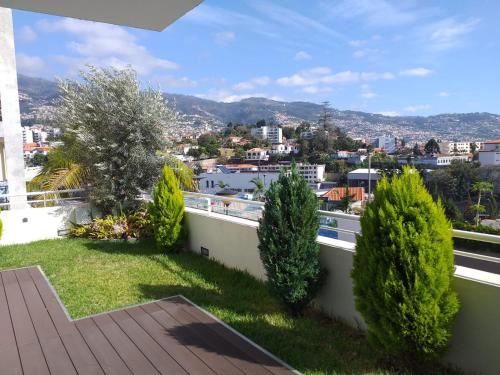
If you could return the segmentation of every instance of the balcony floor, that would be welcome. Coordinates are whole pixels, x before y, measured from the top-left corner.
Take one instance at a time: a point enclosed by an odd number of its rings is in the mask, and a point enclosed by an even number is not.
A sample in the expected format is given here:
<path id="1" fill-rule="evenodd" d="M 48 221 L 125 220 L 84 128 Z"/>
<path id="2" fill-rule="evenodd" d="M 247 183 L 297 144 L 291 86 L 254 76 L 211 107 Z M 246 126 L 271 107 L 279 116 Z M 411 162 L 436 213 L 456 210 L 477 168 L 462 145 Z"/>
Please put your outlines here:
<path id="1" fill-rule="evenodd" d="M 208 374 L 293 374 L 292 370 L 278 360 L 183 297 L 178 296 L 96 315 L 72 321 L 68 316 L 51 286 L 38 266 L 0 272 L 0 374 Z"/>

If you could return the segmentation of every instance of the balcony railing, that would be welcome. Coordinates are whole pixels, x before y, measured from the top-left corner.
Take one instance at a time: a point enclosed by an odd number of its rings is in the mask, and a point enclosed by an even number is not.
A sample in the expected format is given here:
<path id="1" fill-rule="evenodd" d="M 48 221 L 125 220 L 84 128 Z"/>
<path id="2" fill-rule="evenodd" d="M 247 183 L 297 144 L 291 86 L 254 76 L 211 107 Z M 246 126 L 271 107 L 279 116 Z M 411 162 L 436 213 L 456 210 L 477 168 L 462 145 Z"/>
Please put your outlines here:
<path id="1" fill-rule="evenodd" d="M 209 212 L 256 221 L 261 217 L 264 209 L 264 202 L 247 200 L 236 198 L 189 192 L 184 192 L 185 206 Z M 323 211 L 319 209 L 320 217 L 320 224 L 319 235 L 325 237 L 355 243 L 355 236 L 360 233 L 360 216 L 337 212 Z M 454 250 L 457 264 L 476 267 L 483 270 L 491 272 L 500 273 L 500 253 L 496 256 L 490 256 L 475 252 L 460 250 Z M 500 245 L 500 236 L 453 229 L 453 236 L 455 238 L 491 244 L 495 246 Z"/>
<path id="2" fill-rule="evenodd" d="M 25 194 L 0 194 L 0 209 L 7 210 L 10 208 L 10 203 L 11 198 L 26 197 L 28 206 L 34 208 L 59 206 L 66 205 L 70 205 L 76 203 L 88 201 L 88 190 L 84 189 L 69 189 L 67 190 L 45 191 L 33 192 L 29 192 Z"/>

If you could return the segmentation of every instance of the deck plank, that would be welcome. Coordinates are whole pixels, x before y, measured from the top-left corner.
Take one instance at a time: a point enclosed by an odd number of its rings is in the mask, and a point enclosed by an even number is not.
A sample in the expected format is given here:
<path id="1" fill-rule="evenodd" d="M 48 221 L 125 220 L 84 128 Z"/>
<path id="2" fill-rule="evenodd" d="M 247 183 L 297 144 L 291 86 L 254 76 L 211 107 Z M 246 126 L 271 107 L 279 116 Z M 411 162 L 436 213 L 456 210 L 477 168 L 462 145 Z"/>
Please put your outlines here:
<path id="1" fill-rule="evenodd" d="M 99 362 L 102 368 L 107 375 L 122 375 L 133 374 L 122 359 L 111 345 L 103 334 L 96 325 L 93 320 L 89 318 L 75 321 L 75 324 Z"/>
<path id="2" fill-rule="evenodd" d="M 197 356 L 186 347 L 170 336 L 167 329 L 160 325 L 156 320 L 140 307 L 135 307 L 125 310 L 158 344 L 191 375 L 215 375 L 215 372 Z"/>
<path id="3" fill-rule="evenodd" d="M 110 317 L 109 314 L 103 314 L 93 317 L 92 319 L 106 337 L 111 344 L 133 373 L 144 375 L 157 375 L 159 372 L 133 342 Z"/>
<path id="4" fill-rule="evenodd" d="M 109 315 L 129 338 L 133 338 L 133 342 L 161 374 L 184 375 L 188 375 L 188 373 L 170 356 L 168 352 L 163 349 L 129 314 L 127 314 L 126 310 L 111 312 Z"/>
<path id="5" fill-rule="evenodd" d="M 216 351 L 207 344 L 198 333 L 190 329 L 183 329 L 182 325 L 155 303 L 145 305 L 140 306 L 149 314 L 161 325 L 166 329 L 166 332 L 183 345 L 187 347 L 190 351 L 194 353 L 201 359 L 213 370 L 218 374 L 239 375 L 245 374 L 224 357 L 217 354 Z"/>
<path id="6" fill-rule="evenodd" d="M 57 332 L 51 319 L 27 269 L 20 269 L 15 271 L 16 276 L 19 284 L 34 327 L 36 332 L 49 369 L 52 374 L 76 374 L 76 371 Z"/>
<path id="7" fill-rule="evenodd" d="M 188 313 L 203 323 L 209 325 L 207 326 L 233 345 L 250 356 L 255 361 L 262 364 L 269 371 L 276 375 L 286 374 L 290 374 L 290 370 L 255 346 L 237 335 L 229 329 L 205 313 L 196 306 L 185 299 L 180 297 L 174 297 L 169 301 L 183 305 Z"/>
<path id="8" fill-rule="evenodd" d="M 28 269 L 31 277 L 40 295 L 60 337 L 65 346 L 68 353 L 79 375 L 100 375 L 104 374 L 99 364 L 85 341 L 73 322 L 70 321 L 63 310 L 53 291 L 38 268 L 34 267 Z"/>
<path id="9" fill-rule="evenodd" d="M 21 363 L 18 351 L 8 304 L 7 303 L 4 287 L 1 274 L 0 276 L 0 351 L 0 361 L 1 373 L 7 375 L 18 375 L 23 373 Z"/>
<path id="10" fill-rule="evenodd" d="M 268 375 L 272 373 L 262 366 L 259 362 L 255 362 L 248 354 L 232 345 L 225 339 L 209 328 L 210 324 L 217 324 L 219 323 L 204 324 L 187 313 L 184 306 L 175 302 L 173 299 L 167 299 L 156 302 L 161 307 L 175 319 L 185 326 L 188 327 L 194 327 L 201 335 L 206 342 L 210 342 L 211 346 L 215 348 L 216 352 L 222 355 L 246 374 L 263 374 Z"/>
<path id="11" fill-rule="evenodd" d="M 35 374 L 50 374 L 47 364 L 32 322 L 19 285 L 16 277 L 14 271 L 5 271 L 2 274 L 6 297 L 11 313 L 12 322 L 24 374 L 28 375 Z"/>

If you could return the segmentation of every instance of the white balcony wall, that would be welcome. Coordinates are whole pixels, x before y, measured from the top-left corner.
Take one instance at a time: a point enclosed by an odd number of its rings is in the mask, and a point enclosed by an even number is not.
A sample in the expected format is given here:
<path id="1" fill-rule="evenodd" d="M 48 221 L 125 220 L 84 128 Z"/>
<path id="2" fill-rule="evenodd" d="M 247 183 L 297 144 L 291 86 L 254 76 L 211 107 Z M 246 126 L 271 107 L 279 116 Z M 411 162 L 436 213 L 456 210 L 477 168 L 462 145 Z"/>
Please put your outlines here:
<path id="1" fill-rule="evenodd" d="M 3 223 L 2 237 L 0 241 L 0 245 L 7 245 L 25 243 L 41 240 L 58 238 L 63 232 L 71 227 L 72 223 L 78 224 L 90 221 L 90 207 L 88 203 L 81 203 L 63 206 L 51 207 L 31 208 L 1 211 L 0 216 Z"/>
<path id="2" fill-rule="evenodd" d="M 463 267 L 457 267 L 454 280 L 454 287 L 459 296 L 461 307 L 454 326 L 451 346 L 444 360 L 463 369 L 468 374 L 498 375 L 500 367 L 500 359 L 498 345 L 500 341 L 500 324 L 498 320 L 500 313 L 500 275 L 493 274 Z M 208 249 L 210 257 L 229 267 L 246 271 L 258 279 L 265 280 L 265 271 L 259 256 L 257 232 L 258 223 L 247 220 L 190 208 L 186 208 L 186 220 L 189 232 L 188 246 L 191 251 L 201 253 L 201 247 Z M 317 304 L 324 312 L 333 317 L 341 319 L 354 326 L 365 330 L 366 326 L 360 314 L 355 309 L 352 280 L 350 274 L 353 266 L 354 244 L 318 236 L 321 249 L 321 263 L 329 272 L 327 282 L 317 298 Z"/>

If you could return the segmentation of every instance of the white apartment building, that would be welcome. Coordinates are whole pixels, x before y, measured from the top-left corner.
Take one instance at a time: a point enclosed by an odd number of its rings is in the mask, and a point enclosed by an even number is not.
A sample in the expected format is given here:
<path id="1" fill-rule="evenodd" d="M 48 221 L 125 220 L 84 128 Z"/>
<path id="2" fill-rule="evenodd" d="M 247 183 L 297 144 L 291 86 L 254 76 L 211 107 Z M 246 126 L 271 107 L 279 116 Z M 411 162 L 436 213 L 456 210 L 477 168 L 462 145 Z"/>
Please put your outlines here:
<path id="1" fill-rule="evenodd" d="M 484 166 L 500 166 L 500 139 L 494 141 L 484 142 L 482 150 L 479 151 L 479 162 Z"/>
<path id="2" fill-rule="evenodd" d="M 386 153 L 390 154 L 395 152 L 396 150 L 396 143 L 397 141 L 395 137 L 390 136 L 386 135 L 382 135 L 374 139 L 371 144 L 375 147 L 378 148 L 382 148 Z"/>
<path id="3" fill-rule="evenodd" d="M 472 155 L 441 155 L 439 156 L 433 156 L 431 157 L 417 158 L 411 161 L 413 165 L 425 165 L 431 167 L 436 167 L 449 166 L 454 161 L 464 162 L 468 162 L 472 161 Z M 398 164 L 408 164 L 408 159 L 398 159 Z"/>
<path id="4" fill-rule="evenodd" d="M 475 144 L 477 152 L 483 147 L 483 142 L 471 141 L 464 141 L 462 142 L 438 142 L 440 149 L 440 153 L 445 154 L 467 154 L 472 153 L 472 145 Z"/>
<path id="5" fill-rule="evenodd" d="M 23 126 L 22 128 L 22 132 L 23 144 L 33 143 L 34 141 L 33 137 L 33 133 L 30 126 Z"/>
<path id="6" fill-rule="evenodd" d="M 324 172 L 325 174 L 325 165 L 296 163 L 296 166 L 299 174 L 306 179 L 307 182 L 311 184 L 325 181 Z M 279 172 L 282 168 L 287 169 L 291 168 L 291 164 L 275 164 L 271 165 L 266 165 L 260 166 L 260 172 Z"/>
<path id="7" fill-rule="evenodd" d="M 292 154 L 290 153 L 296 154 L 299 152 L 299 148 L 297 146 L 290 144 L 273 144 L 271 148 L 271 154 Z"/>
<path id="8" fill-rule="evenodd" d="M 264 161 L 269 159 L 269 154 L 268 156 L 267 151 L 261 148 L 253 148 L 247 151 L 246 152 L 246 159 L 248 160 L 255 161 L 264 160 Z"/>
<path id="9" fill-rule="evenodd" d="M 273 144 L 281 144 L 283 140 L 282 132 L 282 128 L 275 126 L 264 126 L 260 127 L 256 127 L 251 129 L 251 135 L 257 139 L 268 140 Z"/>
<path id="10" fill-rule="evenodd" d="M 280 173 L 274 172 L 240 171 L 238 170 L 225 168 L 224 166 L 218 166 L 212 170 L 199 175 L 199 191 L 206 194 L 215 194 L 223 189 L 218 185 L 221 181 L 230 189 L 240 193 L 252 193 L 256 185 L 251 182 L 253 179 L 258 178 L 263 182 L 265 189 L 269 188 L 270 184 L 278 179 Z"/>

